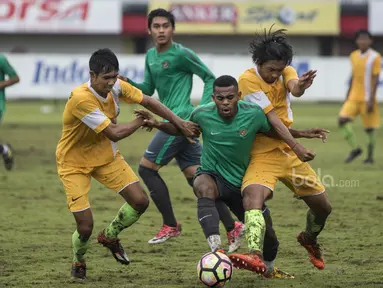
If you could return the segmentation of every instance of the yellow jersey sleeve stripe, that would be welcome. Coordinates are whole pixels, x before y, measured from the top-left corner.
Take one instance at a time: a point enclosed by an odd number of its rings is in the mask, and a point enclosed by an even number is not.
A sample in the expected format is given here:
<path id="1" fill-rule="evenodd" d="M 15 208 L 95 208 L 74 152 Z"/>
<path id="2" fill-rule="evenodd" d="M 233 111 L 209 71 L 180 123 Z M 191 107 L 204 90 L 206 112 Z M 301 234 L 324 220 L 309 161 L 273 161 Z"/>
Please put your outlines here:
<path id="1" fill-rule="evenodd" d="M 266 114 L 272 110 L 273 108 L 273 106 L 270 101 L 266 95 L 263 91 L 259 91 L 252 93 L 245 96 L 244 99 L 244 100 L 249 102 L 258 104 L 263 110 L 265 113 Z"/>
<path id="2" fill-rule="evenodd" d="M 110 125 L 111 121 L 108 117 L 107 119 L 94 129 L 94 130 L 97 134 L 101 132 L 107 127 Z M 113 146 L 112 148 L 113 148 L 114 151 L 115 149 Z M 115 155 L 115 151 L 114 152 L 114 157 Z M 112 142 L 112 147 L 113 145 L 114 145 Z"/>
<path id="3" fill-rule="evenodd" d="M 84 116 L 81 120 L 81 121 L 91 129 L 96 131 L 97 133 L 96 129 L 108 119 L 104 113 L 99 110 L 101 109 L 97 109 L 93 111 Z"/>

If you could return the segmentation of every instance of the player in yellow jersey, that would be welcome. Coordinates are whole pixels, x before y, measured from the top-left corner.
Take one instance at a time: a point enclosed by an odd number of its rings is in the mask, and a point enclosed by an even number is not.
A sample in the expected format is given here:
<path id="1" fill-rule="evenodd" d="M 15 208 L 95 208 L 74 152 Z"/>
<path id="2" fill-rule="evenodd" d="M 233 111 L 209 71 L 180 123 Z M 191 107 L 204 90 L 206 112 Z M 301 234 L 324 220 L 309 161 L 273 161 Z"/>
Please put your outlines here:
<path id="1" fill-rule="evenodd" d="M 344 162 L 349 163 L 362 154 L 362 150 L 357 143 L 351 124 L 356 116 L 361 115 L 363 120 L 364 127 L 369 139 L 368 147 L 368 153 L 364 163 L 371 164 L 374 162 L 373 155 L 376 139 L 375 131 L 380 125 L 379 109 L 376 97 L 376 93 L 379 81 L 379 76 L 381 69 L 381 55 L 376 51 L 371 48 L 372 40 L 372 36 L 367 30 L 361 30 L 356 33 L 356 44 L 358 48 L 350 54 L 350 59 L 352 66 L 352 76 L 350 85 L 347 93 L 346 100 L 343 105 L 339 114 L 339 124 L 342 134 L 349 144 L 352 150 Z"/>
<path id="2" fill-rule="evenodd" d="M 93 228 L 93 218 L 88 197 L 92 177 L 124 198 L 126 202 L 121 208 L 116 217 L 98 236 L 98 242 L 109 249 L 116 260 L 122 264 L 129 264 L 129 259 L 122 246 L 117 236 L 122 230 L 132 225 L 148 207 L 149 203 L 147 195 L 141 187 L 138 178 L 120 154 L 117 148 L 116 142 L 130 135 L 143 125 L 143 119 L 136 119 L 128 124 L 116 124 L 116 119 L 120 111 L 120 101 L 139 104 L 171 122 L 186 136 L 193 136 L 199 133 L 198 128 L 195 124 L 182 120 L 159 102 L 145 95 L 138 89 L 123 81 L 117 80 L 119 65 L 116 55 L 108 49 L 102 49 L 93 53 L 89 61 L 90 75 L 89 82 L 75 88 L 72 92 L 66 104 L 63 114 L 63 125 L 62 136 L 58 144 L 56 152 L 56 158 L 58 173 L 65 189 L 68 207 L 73 214 L 78 227 L 72 237 L 73 254 L 72 279 L 83 281 L 86 277 L 85 254 L 89 245 L 89 241 Z"/>
<path id="3" fill-rule="evenodd" d="M 256 138 L 251 154 L 251 160 L 242 183 L 243 204 L 245 209 L 246 236 L 249 249 L 249 254 L 233 254 L 229 256 L 236 267 L 263 273 L 266 269 L 262 253 L 265 228 L 265 222 L 262 216 L 262 206 L 265 201 L 272 198 L 276 183 L 279 179 L 298 197 L 303 199 L 310 209 L 307 214 L 307 223 L 306 230 L 298 234 L 298 241 L 308 251 L 311 262 L 319 269 L 324 269 L 324 261 L 317 237 L 324 227 L 326 219 L 331 212 L 331 207 L 326 195 L 324 187 L 309 164 L 304 162 L 313 159 L 315 155 L 293 139 L 288 129 L 293 123 L 293 116 L 290 104 L 290 94 L 299 97 L 303 95 L 306 89 L 310 87 L 316 75 L 316 71 L 308 71 L 299 78 L 294 68 L 289 66 L 292 60 L 292 48 L 286 41 L 286 35 L 283 29 L 263 35 L 258 35 L 249 47 L 255 67 L 245 71 L 239 78 L 239 89 L 246 101 L 257 103 L 264 111 L 270 123 L 283 141 L 275 139 L 262 135 Z"/>

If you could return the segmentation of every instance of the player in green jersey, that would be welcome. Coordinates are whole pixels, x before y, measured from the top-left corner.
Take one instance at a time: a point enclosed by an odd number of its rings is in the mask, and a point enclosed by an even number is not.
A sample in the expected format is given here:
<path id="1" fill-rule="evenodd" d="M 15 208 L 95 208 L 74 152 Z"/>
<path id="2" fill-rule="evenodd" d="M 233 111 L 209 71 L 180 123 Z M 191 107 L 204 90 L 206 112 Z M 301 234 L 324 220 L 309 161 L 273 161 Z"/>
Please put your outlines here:
<path id="1" fill-rule="evenodd" d="M 148 28 L 156 46 L 146 53 L 144 82 L 140 83 L 127 79 L 129 83 L 142 90 L 144 94 L 152 96 L 157 89 L 160 101 L 182 119 L 188 119 L 194 108 L 191 102 L 191 94 L 194 74 L 198 75 L 205 84 L 201 104 L 209 103 L 211 99 L 212 88 L 215 76 L 193 51 L 172 40 L 175 27 L 175 22 L 173 14 L 163 9 L 157 9 L 150 12 L 148 19 Z M 162 131 L 158 131 L 147 148 L 140 162 L 139 174 L 148 188 L 152 199 L 163 217 L 163 226 L 155 237 L 148 242 L 152 244 L 162 243 L 171 237 L 179 236 L 181 232 L 181 226 L 176 220 L 171 203 L 167 186 L 158 172 L 160 168 L 166 165 L 174 158 L 191 186 L 196 170 L 200 163 L 201 151 L 201 145 L 198 141 L 191 143 L 183 136 L 172 136 Z M 244 230 L 244 225 L 239 222 L 235 222 L 226 206 L 221 201 L 217 201 L 217 208 L 221 219 L 226 229 L 229 242 L 229 251 L 235 251 L 239 246 L 239 239 Z"/>
<path id="2" fill-rule="evenodd" d="M 6 88 L 19 82 L 19 78 L 14 68 L 10 65 L 8 61 L 4 55 L 0 55 L 0 125 L 4 114 L 6 109 L 6 105 L 5 88 Z M 5 167 L 7 170 L 11 170 L 13 166 L 13 155 L 11 147 L 9 144 L 0 144 L 0 153 L 3 158 Z M 7 76 L 7 80 L 6 77 L 4 77 Z"/>
<path id="3" fill-rule="evenodd" d="M 241 101 L 237 82 L 233 77 L 224 75 L 216 79 L 214 85 L 213 102 L 196 108 L 191 115 L 190 120 L 200 126 L 204 143 L 201 160 L 201 165 L 198 169 L 195 177 L 194 186 L 195 193 L 198 198 L 198 218 L 210 247 L 213 252 L 222 248 L 219 233 L 219 219 L 215 204 L 215 199 L 222 199 L 239 219 L 243 222 L 245 212 L 242 203 L 241 184 L 250 160 L 250 152 L 257 133 L 266 133 L 271 137 L 279 137 L 271 128 L 263 111 L 257 104 Z M 269 209 L 264 205 L 263 213 L 266 225 L 264 256 L 265 261 L 270 269 L 263 275 L 268 278 L 292 278 L 292 276 L 274 267 L 273 261 L 276 257 L 279 244 L 273 228 Z M 146 118 L 143 125 L 160 129 L 172 135 L 180 135 L 172 124 L 158 121 L 147 112 L 137 111 L 138 116 Z M 294 137 L 319 138 L 323 139 L 324 130 L 319 128 L 304 131 L 288 129 Z"/>

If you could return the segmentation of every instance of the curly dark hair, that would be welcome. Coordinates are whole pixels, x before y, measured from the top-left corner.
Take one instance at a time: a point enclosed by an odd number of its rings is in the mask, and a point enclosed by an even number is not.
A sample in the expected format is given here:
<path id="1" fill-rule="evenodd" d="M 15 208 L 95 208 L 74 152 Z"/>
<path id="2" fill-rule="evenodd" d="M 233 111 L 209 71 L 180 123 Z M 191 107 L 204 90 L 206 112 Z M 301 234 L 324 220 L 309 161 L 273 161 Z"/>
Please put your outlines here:
<path id="1" fill-rule="evenodd" d="M 249 49 L 250 54 L 251 52 L 253 63 L 261 65 L 266 62 L 271 60 L 284 61 L 286 65 L 290 65 L 292 61 L 293 53 L 292 46 L 286 42 L 287 35 L 285 32 L 288 30 L 284 29 L 280 29 L 273 32 L 272 31 L 273 26 L 271 26 L 268 32 L 264 28 L 264 34 L 256 33 L 255 38 L 250 44 Z"/>

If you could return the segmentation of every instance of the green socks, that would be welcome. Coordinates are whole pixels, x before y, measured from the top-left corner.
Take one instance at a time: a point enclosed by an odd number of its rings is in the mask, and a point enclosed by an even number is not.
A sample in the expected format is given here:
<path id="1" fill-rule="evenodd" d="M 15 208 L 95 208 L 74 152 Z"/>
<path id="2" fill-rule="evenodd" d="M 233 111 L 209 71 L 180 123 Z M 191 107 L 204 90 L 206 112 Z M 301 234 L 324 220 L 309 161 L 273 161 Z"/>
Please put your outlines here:
<path id="1" fill-rule="evenodd" d="M 326 219 L 320 219 L 313 214 L 311 210 L 308 210 L 307 214 L 306 223 L 306 233 L 310 235 L 313 239 L 313 240 L 316 239 L 316 238 L 323 229 L 325 225 Z"/>
<path id="2" fill-rule="evenodd" d="M 138 220 L 140 216 L 140 213 L 134 210 L 129 204 L 125 203 L 120 209 L 116 217 L 105 230 L 106 237 L 111 238 L 116 238 L 119 233 L 124 229 L 130 226 Z M 72 235 L 73 258 L 73 262 L 85 262 L 85 258 L 84 256 L 86 252 L 90 245 L 89 239 L 83 240 L 77 230 Z"/>
<path id="3" fill-rule="evenodd" d="M 350 145 L 352 149 L 356 149 L 357 147 L 357 145 L 355 135 L 351 123 L 347 123 L 345 124 L 340 126 L 340 131 L 342 135 L 347 141 L 349 145 Z"/>
<path id="4" fill-rule="evenodd" d="M 84 256 L 86 252 L 89 247 L 90 243 L 89 239 L 88 239 L 84 241 L 79 234 L 77 230 L 73 233 L 72 238 L 73 258 L 73 262 L 85 262 L 85 258 Z"/>
<path id="5" fill-rule="evenodd" d="M 263 245 L 266 227 L 264 218 L 261 210 L 250 210 L 245 212 L 245 229 L 248 246 L 250 252 L 260 251 L 261 253 L 263 250 Z"/>
<path id="6" fill-rule="evenodd" d="M 115 218 L 105 230 L 105 233 L 106 237 L 111 238 L 116 238 L 119 233 L 126 228 L 130 226 L 138 220 L 140 216 L 140 213 L 135 210 L 127 203 L 125 203 L 120 209 L 116 217 Z"/>

